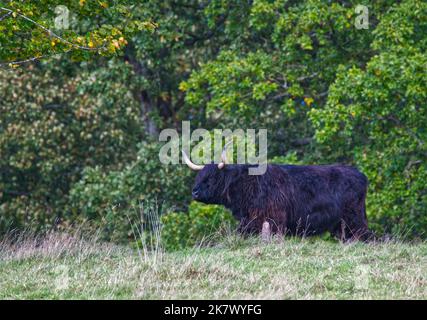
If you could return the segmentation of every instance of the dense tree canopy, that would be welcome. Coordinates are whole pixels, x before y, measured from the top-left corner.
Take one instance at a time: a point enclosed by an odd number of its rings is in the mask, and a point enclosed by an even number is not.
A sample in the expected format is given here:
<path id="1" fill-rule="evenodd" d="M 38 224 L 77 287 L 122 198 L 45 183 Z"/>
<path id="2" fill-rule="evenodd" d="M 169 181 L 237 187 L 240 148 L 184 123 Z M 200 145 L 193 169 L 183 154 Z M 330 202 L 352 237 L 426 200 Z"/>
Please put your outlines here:
<path id="1" fill-rule="evenodd" d="M 337 162 L 357 165 L 369 177 L 368 215 L 379 231 L 404 231 L 412 235 L 422 235 L 427 225 L 427 146 L 427 113 L 425 104 L 427 92 L 427 4 L 420 0 L 393 1 L 243 0 L 89 1 L 1 1 L 0 10 L 0 229 L 29 226 L 51 226 L 56 221 L 65 224 L 79 217 L 100 218 L 105 210 L 113 206 L 126 212 L 135 201 L 154 199 L 183 210 L 189 205 L 190 174 L 178 166 L 165 167 L 158 162 L 158 132 L 164 128 L 181 128 L 181 120 L 191 120 L 193 128 L 268 128 L 269 159 L 302 163 L 326 163 Z M 356 28 L 355 23 L 359 14 L 355 9 L 360 4 L 367 6 L 369 14 L 368 30 Z M 55 23 L 62 12 L 58 5 L 64 5 L 70 13 L 69 28 L 59 28 Z"/>

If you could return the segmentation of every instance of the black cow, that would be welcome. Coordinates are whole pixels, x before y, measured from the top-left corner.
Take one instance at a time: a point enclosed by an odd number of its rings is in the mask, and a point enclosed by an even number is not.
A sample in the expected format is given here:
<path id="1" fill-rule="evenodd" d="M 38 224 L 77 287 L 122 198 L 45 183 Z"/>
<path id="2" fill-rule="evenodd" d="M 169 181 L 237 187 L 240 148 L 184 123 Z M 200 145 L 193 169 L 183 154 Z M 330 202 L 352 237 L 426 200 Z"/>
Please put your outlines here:
<path id="1" fill-rule="evenodd" d="M 341 165 L 318 165 L 306 166 L 269 164 L 264 175 L 248 175 L 249 165 L 239 165 L 225 164 L 225 157 L 220 164 L 196 165 L 183 153 L 184 159 L 188 166 L 195 170 L 199 170 L 192 193 L 194 200 L 209 204 L 220 204 L 231 210 L 234 217 L 240 221 L 239 230 L 244 233 L 260 233 L 266 221 L 270 223 L 271 231 L 275 233 L 309 236 L 321 234 L 328 231 L 334 236 L 343 241 L 354 240 L 371 240 L 375 237 L 369 230 L 366 216 L 365 203 L 368 181 L 365 175 L 353 167 Z"/>

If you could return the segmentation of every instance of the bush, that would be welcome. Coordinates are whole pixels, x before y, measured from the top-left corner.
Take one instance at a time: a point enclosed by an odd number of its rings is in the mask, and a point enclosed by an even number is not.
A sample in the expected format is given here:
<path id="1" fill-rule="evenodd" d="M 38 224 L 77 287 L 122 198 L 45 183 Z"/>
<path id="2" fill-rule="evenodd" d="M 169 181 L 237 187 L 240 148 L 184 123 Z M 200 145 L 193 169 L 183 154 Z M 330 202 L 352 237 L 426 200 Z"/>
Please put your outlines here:
<path id="1" fill-rule="evenodd" d="M 231 228 L 236 227 L 237 223 L 229 211 L 223 207 L 218 205 L 206 205 L 195 202 L 192 202 L 189 207 L 188 213 L 178 212 L 169 213 L 161 217 L 161 221 L 163 226 L 162 231 L 162 243 L 165 248 L 169 250 L 175 250 L 195 245 L 201 241 L 212 236 L 225 228 Z"/>

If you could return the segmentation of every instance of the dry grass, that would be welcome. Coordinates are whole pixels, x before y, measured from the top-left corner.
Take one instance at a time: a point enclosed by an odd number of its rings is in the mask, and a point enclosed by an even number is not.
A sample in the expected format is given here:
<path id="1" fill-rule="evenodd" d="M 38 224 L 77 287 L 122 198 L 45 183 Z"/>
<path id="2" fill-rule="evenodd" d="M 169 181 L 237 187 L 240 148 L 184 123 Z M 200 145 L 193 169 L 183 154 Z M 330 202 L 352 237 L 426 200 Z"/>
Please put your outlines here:
<path id="1" fill-rule="evenodd" d="M 27 237 L 19 239 L 13 243 L 6 239 L 0 243 L 0 299 L 30 299 L 34 298 L 51 299 L 170 299 L 230 299 L 234 298 L 253 299 L 427 299 L 427 243 L 412 244 L 395 242 L 379 244 L 342 244 L 313 239 L 275 239 L 267 245 L 258 239 L 241 239 L 235 236 L 228 236 L 220 245 L 175 252 L 137 250 L 99 242 L 94 238 L 85 240 L 76 234 L 70 235 L 52 233 L 42 238 Z"/>

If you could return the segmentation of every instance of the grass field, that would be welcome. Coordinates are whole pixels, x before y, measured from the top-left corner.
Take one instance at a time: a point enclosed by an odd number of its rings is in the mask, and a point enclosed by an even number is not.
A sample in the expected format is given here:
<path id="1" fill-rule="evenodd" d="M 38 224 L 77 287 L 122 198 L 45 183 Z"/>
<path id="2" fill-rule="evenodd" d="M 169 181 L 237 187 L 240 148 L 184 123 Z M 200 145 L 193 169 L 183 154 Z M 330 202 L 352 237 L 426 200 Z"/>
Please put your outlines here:
<path id="1" fill-rule="evenodd" d="M 427 243 L 412 244 L 395 242 L 369 245 L 360 243 L 344 244 L 314 239 L 275 239 L 269 244 L 262 243 L 259 239 L 243 239 L 231 236 L 218 245 L 174 252 L 165 252 L 158 250 L 151 252 L 84 240 L 76 237 L 53 234 L 43 239 L 33 240 L 24 239 L 13 245 L 4 240 L 0 247 L 0 299 L 9 299 L 195 299 L 387 299 L 427 299 Z"/>

